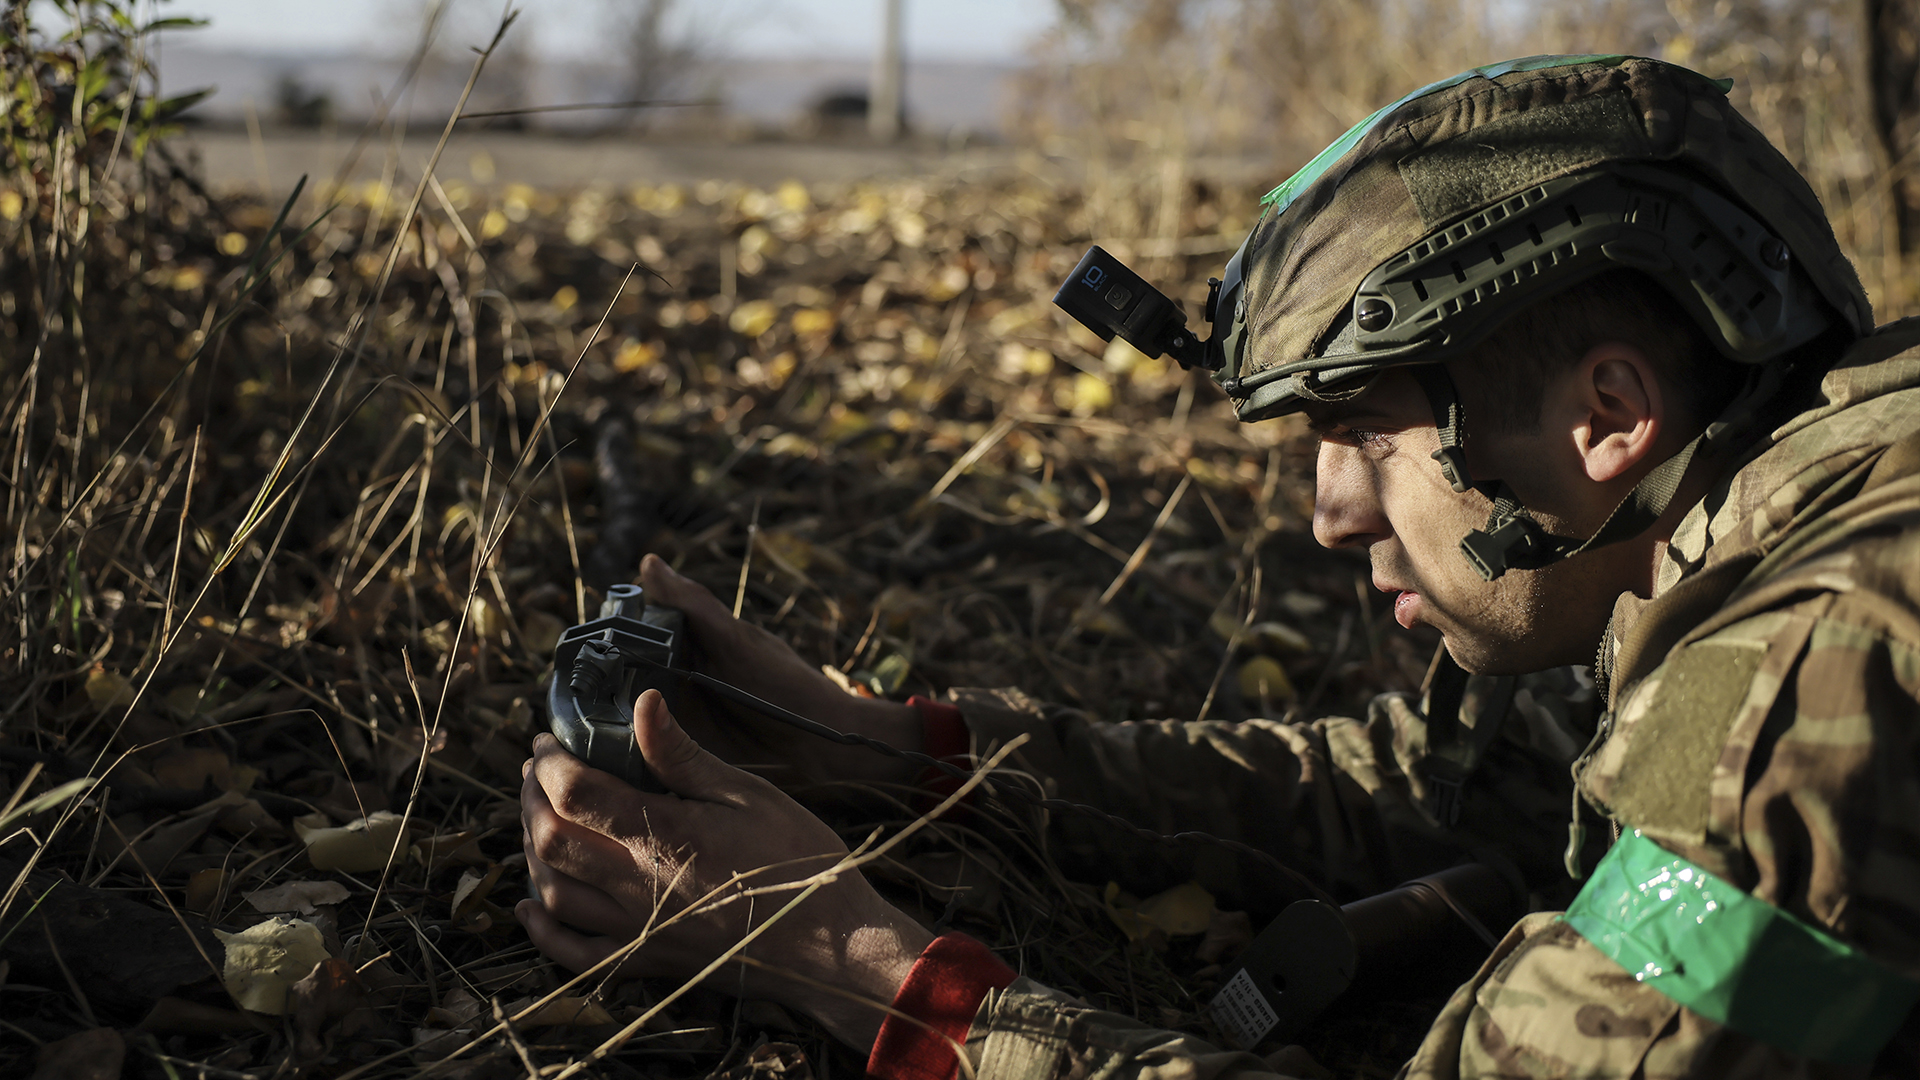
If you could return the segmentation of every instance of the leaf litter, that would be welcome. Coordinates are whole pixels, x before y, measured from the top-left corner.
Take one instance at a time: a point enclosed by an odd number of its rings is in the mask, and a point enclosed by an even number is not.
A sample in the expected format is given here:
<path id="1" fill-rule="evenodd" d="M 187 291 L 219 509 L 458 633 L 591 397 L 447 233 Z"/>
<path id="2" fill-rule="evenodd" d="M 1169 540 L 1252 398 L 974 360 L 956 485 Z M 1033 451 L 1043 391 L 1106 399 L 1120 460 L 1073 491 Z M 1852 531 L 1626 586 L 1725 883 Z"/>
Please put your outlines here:
<path id="1" fill-rule="evenodd" d="M 67 238 L 51 280 L 87 283 L 45 309 L 41 255 L 7 262 L 5 347 L 61 379 L 10 369 L 7 614 L 0 651 L 11 690 L 0 731 L 3 1072 L 66 1055 L 105 1062 L 116 1052 L 186 1075 L 402 1076 L 449 1057 L 455 1075 L 495 1075 L 577 1060 L 676 989 L 648 981 L 575 980 L 534 954 L 510 912 L 527 886 L 515 794 L 558 637 L 653 550 L 782 637 L 853 693 L 901 697 L 961 686 L 1013 686 L 1109 720 L 1290 715 L 1362 706 L 1374 692 L 1417 684 L 1431 645 L 1399 635 L 1363 591 L 1364 563 L 1311 544 L 1311 441 L 1297 424 L 1241 427 L 1204 379 L 1088 335 L 1046 299 L 1092 239 L 1125 254 L 1071 185 L 1021 178 L 752 188 L 730 183 L 495 191 L 448 181 L 405 228 L 406 168 L 291 206 L 212 196 L 148 158 L 132 179 L 98 183 L 91 220 L 53 199 L 60 175 L 6 180 L 26 209 L 0 226 L 8 252 L 44 252 L 49 229 Z M 1025 816 L 988 805 L 930 826 L 867 872 L 927 926 L 966 929 L 1033 976 L 1115 1009 L 1203 1033 L 1211 980 L 1250 933 L 1248 916 L 1189 881 L 1138 901 L 1120 882 L 1066 878 Z M 594 1066 L 610 1075 L 797 1075 L 861 1067 L 810 1023 L 694 988 Z M 48 913 L 63 897 L 144 909 L 141 978 L 106 987 L 130 942 Z M 819 801 L 851 841 L 912 822 L 925 809 L 909 792 Z M 1231 235 L 1252 221 L 1257 193 L 1195 184 L 1184 229 Z M 1156 281 L 1204 281 L 1214 256 L 1152 258 Z"/>

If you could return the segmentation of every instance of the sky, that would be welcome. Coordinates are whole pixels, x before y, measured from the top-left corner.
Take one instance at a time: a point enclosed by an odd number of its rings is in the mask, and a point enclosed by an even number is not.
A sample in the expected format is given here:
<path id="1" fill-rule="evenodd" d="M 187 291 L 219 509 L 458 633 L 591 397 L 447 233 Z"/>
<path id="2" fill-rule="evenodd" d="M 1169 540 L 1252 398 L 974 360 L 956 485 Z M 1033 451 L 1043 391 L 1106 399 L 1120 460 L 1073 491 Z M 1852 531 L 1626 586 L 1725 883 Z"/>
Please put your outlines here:
<path id="1" fill-rule="evenodd" d="M 199 47 L 299 51 L 367 50 L 402 54 L 411 44 L 425 0 L 161 0 L 160 15 L 192 15 L 211 19 L 210 26 L 182 35 Z M 799 57 L 870 56 L 876 42 L 883 0 L 678 0 L 678 16 L 699 34 L 734 55 Z M 1048 0 L 904 0 L 906 46 L 910 55 L 930 59 L 1017 60 L 1026 43 L 1052 23 L 1056 7 Z M 609 5 L 636 0 L 517 0 L 523 12 L 512 33 L 525 33 L 536 50 L 549 56 L 592 51 L 600 15 Z M 454 30 L 473 36 L 490 30 L 501 0 L 451 0 Z"/>

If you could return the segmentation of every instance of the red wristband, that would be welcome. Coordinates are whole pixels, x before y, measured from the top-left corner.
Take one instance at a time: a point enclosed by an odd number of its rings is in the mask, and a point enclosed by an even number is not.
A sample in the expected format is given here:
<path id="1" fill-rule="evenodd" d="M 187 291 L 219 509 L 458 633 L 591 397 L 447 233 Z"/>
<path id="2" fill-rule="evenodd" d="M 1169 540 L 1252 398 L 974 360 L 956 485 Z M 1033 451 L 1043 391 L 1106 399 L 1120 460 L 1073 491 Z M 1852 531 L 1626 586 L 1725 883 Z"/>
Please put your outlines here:
<path id="1" fill-rule="evenodd" d="M 916 695 L 909 698 L 907 704 L 917 709 L 922 717 L 925 754 L 938 760 L 966 767 L 971 741 L 971 734 L 959 709 L 952 704 L 934 701 Z M 961 781 L 930 767 L 922 771 L 918 779 L 918 787 L 939 799 L 943 799 L 958 789 Z"/>
<path id="2" fill-rule="evenodd" d="M 919 957 L 891 1003 L 894 1009 L 921 1022 L 917 1025 L 896 1015 L 887 1015 L 876 1038 L 867 1067 L 867 1075 L 875 1080 L 952 1080 L 959 1066 L 953 1043 L 964 1043 L 980 1006 L 989 992 L 1006 988 L 1018 975 L 978 940 L 952 931 L 935 939 Z"/>

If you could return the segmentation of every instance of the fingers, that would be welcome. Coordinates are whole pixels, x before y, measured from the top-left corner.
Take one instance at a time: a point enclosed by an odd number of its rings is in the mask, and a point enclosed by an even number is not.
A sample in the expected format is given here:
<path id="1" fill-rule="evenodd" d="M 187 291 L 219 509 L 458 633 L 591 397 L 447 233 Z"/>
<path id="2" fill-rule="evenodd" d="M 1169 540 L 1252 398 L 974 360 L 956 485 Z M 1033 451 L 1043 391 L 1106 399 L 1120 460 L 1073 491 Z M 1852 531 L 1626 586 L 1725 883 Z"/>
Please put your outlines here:
<path id="1" fill-rule="evenodd" d="M 528 777 L 543 791 L 552 808 L 561 818 L 606 836 L 618 837 L 632 831 L 644 831 L 644 803 L 639 792 L 620 778 L 587 765 L 565 749 L 550 735 L 543 733 L 535 737 L 532 747 L 534 753 Z"/>
<path id="2" fill-rule="evenodd" d="M 640 696 L 634 708 L 635 738 L 650 769 L 672 793 L 686 799 L 743 806 L 750 792 L 771 791 L 770 785 L 727 764 L 701 747 L 674 719 L 658 691 L 649 689 Z"/>
<path id="3" fill-rule="evenodd" d="M 578 972 L 590 968 L 626 944 L 609 937 L 591 937 L 567 928 L 540 902 L 529 899 L 518 902 L 515 908 L 515 914 L 540 952 L 565 968 Z"/>
<path id="4" fill-rule="evenodd" d="M 612 936 L 620 936 L 635 924 L 635 919 L 611 896 L 594 886 L 556 870 L 528 851 L 528 868 L 529 880 L 545 909 L 561 921 L 578 928 Z"/>
<path id="5" fill-rule="evenodd" d="M 529 855 L 575 879 L 595 883 L 632 871 L 633 859 L 630 850 L 615 836 L 569 819 L 556 809 L 542 783 L 537 758 L 535 766 L 523 781 L 521 796 L 524 842 Z"/>
<path id="6" fill-rule="evenodd" d="M 653 554 L 644 556 L 641 567 L 642 586 L 650 600 L 681 610 L 704 631 L 717 632 L 734 621 L 731 611 L 710 591 L 698 583 L 675 572 L 664 560 Z"/>

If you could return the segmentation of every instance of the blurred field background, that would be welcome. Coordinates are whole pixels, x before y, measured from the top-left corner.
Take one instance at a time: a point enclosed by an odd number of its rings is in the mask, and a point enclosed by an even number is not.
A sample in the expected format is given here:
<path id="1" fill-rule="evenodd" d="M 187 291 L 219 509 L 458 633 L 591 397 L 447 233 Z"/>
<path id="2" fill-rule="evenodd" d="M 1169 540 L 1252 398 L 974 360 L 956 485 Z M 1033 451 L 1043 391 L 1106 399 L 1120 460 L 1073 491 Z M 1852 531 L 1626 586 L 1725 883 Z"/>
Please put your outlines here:
<path id="1" fill-rule="evenodd" d="M 256 114 L 249 129 L 181 128 L 197 106 L 154 76 L 153 4 L 7 3 L 0 234 L 7 571 L 0 597 L 0 1071 L 9 1075 L 270 1076 L 520 1075 L 578 1065 L 594 1075 L 823 1075 L 861 1067 L 801 1020 L 705 990 L 569 979 L 533 955 L 509 910 L 524 888 L 515 791 L 558 635 L 656 550 L 860 693 L 894 696 L 1005 684 L 1112 719 L 1311 717 L 1419 686 L 1434 640 L 1398 630 L 1358 558 L 1311 543 L 1312 442 L 1292 423 L 1239 427 L 1210 383 L 1073 326 L 1048 299 L 1089 242 L 1102 242 L 1197 313 L 1206 288 L 1279 179 L 1378 104 L 1465 67 L 1526 53 L 1617 51 L 1663 56 L 1736 81 L 1735 99 L 1814 182 L 1885 321 L 1914 310 L 1920 221 L 1920 6 L 1900 0 L 1750 4 L 1608 0 L 1537 6 L 1479 0 L 1063 0 L 1007 77 L 1011 91 L 990 135 L 915 128 L 887 145 L 817 109 L 789 124 L 732 123 L 713 108 L 636 112 L 591 133 L 522 117 L 446 123 L 499 20 L 464 7 L 418 19 L 414 68 L 456 89 L 431 120 L 392 81 L 360 120 L 338 113 L 325 140 Z M 1146 1019 L 1199 1031 L 1222 963 L 1266 913 L 1258 891 L 1183 889 L 1199 858 L 1146 853 L 1115 882 L 1065 875 L 1029 821 L 993 807 L 934 827 L 870 871 L 909 909 L 992 942 L 1029 975 Z M 1431 996 L 1344 1010 L 1306 1037 L 1336 1076 L 1391 1076 L 1438 1003 Z M 515 37 L 543 17 L 531 3 L 481 67 L 468 112 L 511 104 Z M 852 840 L 914 820 L 921 807 L 898 791 L 830 810 Z M 244 150 L 238 174 L 208 169 L 215 137 Z"/>

